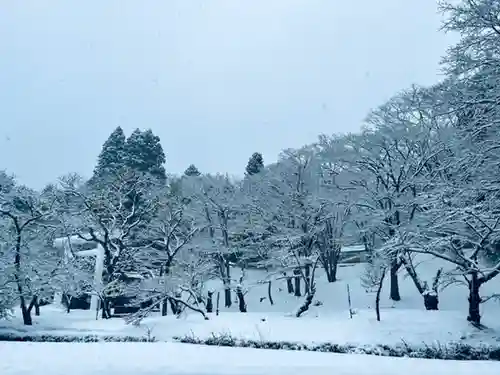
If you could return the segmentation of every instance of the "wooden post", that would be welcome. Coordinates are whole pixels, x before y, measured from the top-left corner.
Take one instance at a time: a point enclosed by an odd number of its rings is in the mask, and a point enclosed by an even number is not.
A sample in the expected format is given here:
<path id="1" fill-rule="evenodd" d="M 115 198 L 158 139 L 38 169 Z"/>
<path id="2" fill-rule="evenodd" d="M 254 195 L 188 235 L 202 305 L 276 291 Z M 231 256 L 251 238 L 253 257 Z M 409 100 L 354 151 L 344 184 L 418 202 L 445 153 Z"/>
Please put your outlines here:
<path id="1" fill-rule="evenodd" d="M 96 320 L 98 320 L 99 313 L 100 309 L 101 302 L 101 298 L 100 297 L 97 301 L 96 308 Z"/>
<path id="2" fill-rule="evenodd" d="M 347 291 L 348 301 L 349 311 L 350 319 L 354 318 L 353 317 L 352 308 L 351 309 L 351 305 L 350 288 L 348 283 L 347 285 Z"/>
<path id="3" fill-rule="evenodd" d="M 219 314 L 219 310 L 220 296 L 220 292 L 219 290 L 217 294 L 216 309 L 216 316 L 220 315 Z"/>

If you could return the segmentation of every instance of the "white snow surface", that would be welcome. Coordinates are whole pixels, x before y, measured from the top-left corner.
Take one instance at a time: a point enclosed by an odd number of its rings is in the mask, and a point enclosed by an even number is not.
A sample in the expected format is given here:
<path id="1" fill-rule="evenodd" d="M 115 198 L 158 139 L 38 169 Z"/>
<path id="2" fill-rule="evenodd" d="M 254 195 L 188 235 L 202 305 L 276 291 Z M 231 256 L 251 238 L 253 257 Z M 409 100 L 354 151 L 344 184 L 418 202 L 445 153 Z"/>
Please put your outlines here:
<path id="1" fill-rule="evenodd" d="M 339 282 L 328 283 L 323 272 L 318 272 L 316 300 L 321 301 L 321 306 L 314 306 L 299 319 L 289 315 L 303 300 L 287 293 L 285 280 L 274 281 L 272 285 L 274 306 L 267 300 L 267 285 L 258 282 L 269 276 L 264 271 L 247 270 L 243 285 L 248 291 L 246 297 L 249 313 L 238 313 L 236 302 L 228 310 L 222 306 L 220 315 L 210 314 L 207 322 L 198 313 L 189 313 L 177 318 L 171 315 L 163 318 L 157 313 L 147 318 L 137 327 L 125 324 L 124 319 L 95 320 L 95 312 L 74 310 L 68 315 L 60 306 L 52 305 L 41 307 L 41 316 L 33 316 L 34 326 L 23 326 L 19 310 L 11 320 L 0 320 L 0 333 L 10 332 L 61 335 L 102 335 L 146 337 L 150 335 L 163 342 L 147 343 L 0 343 L 0 375 L 30 375 L 42 372 L 52 375 L 104 374 L 108 375 L 203 374 L 260 374 L 265 375 L 292 374 L 358 374 L 399 374 L 469 374 L 476 372 L 483 375 L 500 374 L 500 362 L 463 362 L 380 357 L 356 354 L 342 355 L 327 353 L 211 347 L 170 342 L 174 336 L 190 336 L 202 339 L 215 335 L 229 334 L 235 338 L 244 338 L 262 341 L 287 341 L 307 344 L 318 343 L 358 344 L 365 346 L 380 344 L 400 344 L 404 341 L 416 345 L 445 344 L 452 341 L 475 344 L 500 344 L 500 304 L 492 299 L 480 307 L 486 329 L 478 330 L 467 323 L 467 287 L 458 285 L 451 286 L 439 294 L 440 311 L 425 311 L 422 300 L 410 278 L 400 277 L 401 302 L 389 301 L 388 281 L 383 290 L 381 304 L 382 321 L 377 323 L 373 308 L 374 294 L 365 291 L 360 282 L 363 264 L 350 267 L 341 267 L 338 272 Z M 419 268 L 420 278 L 430 280 L 441 265 L 435 261 Z M 482 287 L 482 296 L 500 290 L 500 277 Z M 350 286 L 352 307 L 356 313 L 349 319 L 346 285 Z M 222 284 L 215 281 L 207 284 L 207 289 L 221 290 Z"/>
<path id="2" fill-rule="evenodd" d="M 257 283 L 267 276 L 264 271 L 246 270 L 247 277 L 242 284 L 249 290 L 246 296 L 249 313 L 243 314 L 238 312 L 237 303 L 228 309 L 221 307 L 221 315 L 210 314 L 210 320 L 206 321 L 197 313 L 189 313 L 178 319 L 172 316 L 162 317 L 157 313 L 145 319 L 139 327 L 128 325 L 121 319 L 95 320 L 95 312 L 74 310 L 67 315 L 62 308 L 55 306 L 42 306 L 42 315 L 34 318 L 34 326 L 24 327 L 18 310 L 11 321 L 0 321 L 0 332 L 88 335 L 128 335 L 144 337 L 148 331 L 160 341 L 170 341 L 173 337 L 192 336 L 202 339 L 214 335 L 229 334 L 234 337 L 266 341 L 279 341 L 300 342 L 305 344 L 318 343 L 358 344 L 363 345 L 408 343 L 416 345 L 437 343 L 444 344 L 450 341 L 500 344 L 500 323 L 497 318 L 500 313 L 500 304 L 493 300 L 481 306 L 483 321 L 488 328 L 480 331 L 466 322 L 467 310 L 467 287 L 458 285 L 450 286 L 440 294 L 440 311 L 425 311 L 422 300 L 410 278 L 400 277 L 401 301 L 396 303 L 388 299 L 388 281 L 383 291 L 381 303 L 382 322 L 376 322 L 373 306 L 374 295 L 365 291 L 359 280 L 364 265 L 339 268 L 339 281 L 329 284 L 322 272 L 318 272 L 316 300 L 322 301 L 322 306 L 312 306 L 308 312 L 298 319 L 290 315 L 303 300 L 287 293 L 285 280 L 273 281 L 273 298 L 275 303 L 271 306 L 267 298 L 260 302 L 261 297 L 267 297 L 267 285 Z M 431 279 L 439 265 L 435 260 L 430 264 L 424 264 L 418 269 L 422 279 Z M 498 291 L 500 283 L 498 277 L 481 289 L 483 294 Z M 349 319 L 346 284 L 350 285 L 352 307 L 356 313 Z M 221 287 L 216 281 L 206 287 L 217 290 Z"/>
<path id="3" fill-rule="evenodd" d="M 477 330 L 466 322 L 464 315 L 458 312 L 448 311 L 431 312 L 407 309 L 388 309 L 382 312 L 383 321 L 377 323 L 373 310 L 359 310 L 350 320 L 348 312 L 317 314 L 309 314 L 299 319 L 279 313 L 246 313 L 224 312 L 217 316 L 210 314 L 210 320 L 206 321 L 198 314 L 189 314 L 178 319 L 172 316 L 162 317 L 157 315 L 144 320 L 139 327 L 128 325 L 122 319 L 98 320 L 88 312 L 74 311 L 67 315 L 63 310 L 44 306 L 41 317 L 35 317 L 35 323 L 31 328 L 19 324 L 19 318 L 10 322 L 0 322 L 0 332 L 30 333 L 79 336 L 92 334 L 98 335 L 147 337 L 148 331 L 159 341 L 171 341 L 173 337 L 188 336 L 203 339 L 216 335 L 228 334 L 237 339 L 251 339 L 259 341 L 283 341 L 310 344 L 326 343 L 370 345 L 381 344 L 398 345 L 404 342 L 416 345 L 438 343 L 442 344 L 453 341 L 472 343 L 500 343 L 499 329 Z"/>
<path id="4" fill-rule="evenodd" d="M 318 375 L 385 375 L 440 374 L 469 375 L 475 373 L 483 375 L 500 374 L 500 362 L 468 362 L 394 358 L 359 355 L 342 355 L 326 353 L 265 350 L 242 348 L 228 348 L 169 343 L 89 343 L 85 344 L 51 343 L 0 343 L 0 375 L 32 375 L 40 373 L 55 375 L 188 375 L 301 375 L 305 374 Z"/>

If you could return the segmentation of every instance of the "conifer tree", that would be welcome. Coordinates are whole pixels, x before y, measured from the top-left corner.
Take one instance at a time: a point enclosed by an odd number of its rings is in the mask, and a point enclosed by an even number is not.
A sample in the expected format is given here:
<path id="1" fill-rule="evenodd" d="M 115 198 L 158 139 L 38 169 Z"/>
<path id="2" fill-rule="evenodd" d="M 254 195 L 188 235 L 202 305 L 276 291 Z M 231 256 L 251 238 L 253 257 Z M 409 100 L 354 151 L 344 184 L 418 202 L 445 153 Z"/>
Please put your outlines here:
<path id="1" fill-rule="evenodd" d="M 258 152 L 254 152 L 250 158 L 246 167 L 246 173 L 251 176 L 252 175 L 259 173 L 264 167 L 264 163 L 262 154 Z"/>
<path id="2" fill-rule="evenodd" d="M 93 180 L 97 179 L 101 179 L 111 174 L 115 173 L 125 165 L 125 151 L 126 137 L 121 127 L 117 127 L 110 135 L 103 145 L 100 153 L 98 157 L 98 161 L 93 174 Z"/>
<path id="3" fill-rule="evenodd" d="M 162 181 L 166 181 L 166 173 L 164 165 L 166 161 L 166 158 L 158 136 L 154 135 L 151 129 L 144 131 L 136 129 L 126 141 L 125 147 L 126 163 L 127 166 L 132 169 L 139 172 L 148 173 Z"/>
<path id="4" fill-rule="evenodd" d="M 197 167 L 193 164 L 192 164 L 184 171 L 184 175 L 187 176 L 200 176 L 201 174 Z"/>

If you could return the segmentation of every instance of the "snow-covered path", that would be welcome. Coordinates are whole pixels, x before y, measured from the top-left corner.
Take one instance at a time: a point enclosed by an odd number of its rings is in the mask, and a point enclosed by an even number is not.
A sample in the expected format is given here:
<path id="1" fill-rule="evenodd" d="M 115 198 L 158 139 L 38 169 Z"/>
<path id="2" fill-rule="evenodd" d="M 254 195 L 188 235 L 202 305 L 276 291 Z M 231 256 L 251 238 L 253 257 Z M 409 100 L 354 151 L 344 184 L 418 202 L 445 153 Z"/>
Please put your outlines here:
<path id="1" fill-rule="evenodd" d="M 170 343 L 13 343 L 1 342 L 0 347 L 0 375 L 33 375 L 41 373 L 53 375 L 181 375 L 295 375 L 307 373 L 317 375 L 381 375 L 442 374 L 465 375 L 476 373 L 483 375 L 500 374 L 500 362 L 467 362 L 395 358 L 358 355 L 343 355 L 323 353 L 211 347 Z"/>

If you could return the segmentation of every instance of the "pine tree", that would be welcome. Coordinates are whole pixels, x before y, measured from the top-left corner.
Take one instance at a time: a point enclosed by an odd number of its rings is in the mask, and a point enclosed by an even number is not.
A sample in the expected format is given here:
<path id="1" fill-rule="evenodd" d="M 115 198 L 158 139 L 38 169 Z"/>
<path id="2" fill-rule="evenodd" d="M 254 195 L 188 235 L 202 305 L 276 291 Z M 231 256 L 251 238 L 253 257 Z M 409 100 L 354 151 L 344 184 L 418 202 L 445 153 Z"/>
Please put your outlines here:
<path id="1" fill-rule="evenodd" d="M 193 164 L 192 164 L 184 171 L 184 175 L 187 176 L 200 176 L 201 174 L 197 167 Z"/>
<path id="2" fill-rule="evenodd" d="M 136 171 L 148 173 L 162 181 L 166 181 L 166 173 L 164 165 L 166 161 L 166 158 L 158 136 L 154 135 L 151 129 L 144 131 L 136 129 L 126 141 L 125 148 L 126 162 L 127 166 Z"/>
<path id="3" fill-rule="evenodd" d="M 117 127 L 103 144 L 101 152 L 98 157 L 98 161 L 93 174 L 93 180 L 97 179 L 101 179 L 117 171 L 124 166 L 125 160 L 125 151 L 126 137 L 121 127 Z"/>
<path id="4" fill-rule="evenodd" d="M 249 175 L 253 175 L 259 173 L 264 167 L 264 163 L 262 153 L 254 152 L 250 158 L 246 167 L 246 173 Z"/>

